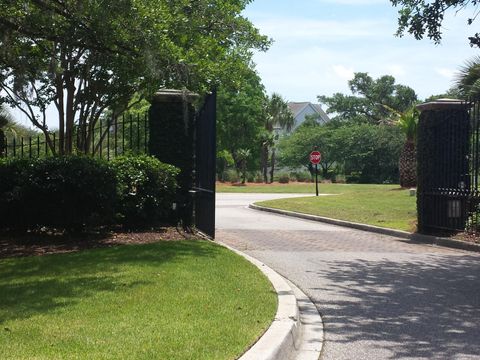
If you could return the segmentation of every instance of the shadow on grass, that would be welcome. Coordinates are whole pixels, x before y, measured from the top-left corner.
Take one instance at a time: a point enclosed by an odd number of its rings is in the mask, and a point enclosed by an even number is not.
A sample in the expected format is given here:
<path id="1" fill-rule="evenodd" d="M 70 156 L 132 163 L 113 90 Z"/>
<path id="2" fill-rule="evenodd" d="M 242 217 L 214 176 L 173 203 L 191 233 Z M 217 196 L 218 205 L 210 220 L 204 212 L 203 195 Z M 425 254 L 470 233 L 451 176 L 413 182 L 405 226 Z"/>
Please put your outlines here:
<path id="1" fill-rule="evenodd" d="M 466 255 L 452 258 L 445 256 L 432 259 L 393 261 L 385 260 L 375 261 L 359 260 L 326 262 L 326 271 L 317 272 L 318 276 L 329 278 L 331 285 L 327 288 L 315 289 L 331 293 L 333 300 L 322 300 L 318 304 L 325 316 L 327 338 L 334 342 L 349 343 L 356 341 L 373 341 L 376 348 L 390 350 L 393 354 L 390 358 L 437 358 L 448 359 L 480 356 L 480 257 Z"/>
<path id="2" fill-rule="evenodd" d="M 168 262 L 182 262 L 182 258 L 201 257 L 215 257 L 219 255 L 220 249 L 200 241 L 187 241 L 183 242 L 162 242 L 154 244 L 132 246 L 128 245 L 105 249 L 98 249 L 74 253 L 35 257 L 8 259 L 0 260 L 0 324 L 6 321 L 28 318 L 35 315 L 48 313 L 72 305 L 85 298 L 93 296 L 101 292 L 114 292 L 121 291 L 150 283 L 148 279 L 139 280 L 122 274 L 126 266 L 150 266 Z"/>

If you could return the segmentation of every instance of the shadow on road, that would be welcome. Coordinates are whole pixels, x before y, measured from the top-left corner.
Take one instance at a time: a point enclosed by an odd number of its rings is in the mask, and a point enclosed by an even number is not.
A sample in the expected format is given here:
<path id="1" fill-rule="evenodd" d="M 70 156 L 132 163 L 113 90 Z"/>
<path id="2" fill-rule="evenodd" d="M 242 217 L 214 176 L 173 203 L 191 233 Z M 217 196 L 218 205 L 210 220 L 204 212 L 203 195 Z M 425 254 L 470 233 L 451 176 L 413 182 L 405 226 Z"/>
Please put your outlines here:
<path id="1" fill-rule="evenodd" d="M 372 341 L 377 348 L 390 350 L 393 354 L 390 358 L 417 357 L 450 359 L 462 357 L 480 357 L 480 258 L 470 255 L 454 257 L 436 255 L 432 261 L 428 261 L 428 255 L 421 260 L 393 261 L 389 260 L 371 261 L 367 260 L 327 261 L 323 270 L 315 275 L 328 279 L 330 284 L 327 288 L 314 288 L 323 294 L 318 305 L 325 315 L 327 339 L 336 342 Z"/>

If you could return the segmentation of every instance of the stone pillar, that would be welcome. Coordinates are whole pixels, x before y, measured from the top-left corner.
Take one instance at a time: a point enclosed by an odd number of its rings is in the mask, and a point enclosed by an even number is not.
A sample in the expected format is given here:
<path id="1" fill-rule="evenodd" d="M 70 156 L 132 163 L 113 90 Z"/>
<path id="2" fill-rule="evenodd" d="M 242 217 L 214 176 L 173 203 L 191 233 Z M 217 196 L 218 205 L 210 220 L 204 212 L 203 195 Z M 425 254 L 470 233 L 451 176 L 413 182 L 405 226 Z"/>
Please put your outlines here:
<path id="1" fill-rule="evenodd" d="M 177 213 L 185 226 L 190 226 L 192 222 L 193 208 L 189 192 L 193 188 L 194 154 L 194 127 L 195 109 L 192 103 L 198 96 L 195 94 L 185 91 L 164 89 L 155 94 L 152 100 L 152 104 L 149 110 L 149 141 L 148 146 L 150 155 L 154 156 L 163 162 L 178 167 L 181 171 L 177 178 L 179 186 L 177 197 Z"/>
<path id="2" fill-rule="evenodd" d="M 469 174 L 469 154 L 470 122 L 469 112 L 465 102 L 452 99 L 439 99 L 439 100 L 416 106 L 421 111 L 417 133 L 417 176 L 418 180 L 417 195 L 418 231 L 424 233 L 434 233 L 444 230 L 463 229 L 468 215 L 467 193 L 470 187 Z"/>

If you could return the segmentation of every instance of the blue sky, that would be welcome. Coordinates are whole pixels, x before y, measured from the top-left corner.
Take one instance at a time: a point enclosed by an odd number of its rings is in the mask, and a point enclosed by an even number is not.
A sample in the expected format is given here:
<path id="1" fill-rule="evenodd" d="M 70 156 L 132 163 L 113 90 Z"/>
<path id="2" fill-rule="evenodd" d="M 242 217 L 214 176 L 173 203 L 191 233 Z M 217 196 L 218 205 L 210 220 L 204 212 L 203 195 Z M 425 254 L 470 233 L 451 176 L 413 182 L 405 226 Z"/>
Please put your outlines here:
<path id="1" fill-rule="evenodd" d="M 394 76 L 399 83 L 412 87 L 421 98 L 445 92 L 451 85 L 456 71 L 468 59 L 480 54 L 480 49 L 472 49 L 469 45 L 467 37 L 476 31 L 475 26 L 466 25 L 467 18 L 473 10 L 450 14 L 445 18 L 442 44 L 436 45 L 428 39 L 418 41 L 408 34 L 401 38 L 394 36 L 397 26 L 397 11 L 388 0 L 256 0 L 248 6 L 244 13 L 264 34 L 274 39 L 274 43 L 268 52 L 255 54 L 254 61 L 268 93 L 277 92 L 290 101 L 309 101 L 316 102 L 317 95 L 330 95 L 336 92 L 349 93 L 347 81 L 352 78 L 354 72 L 367 72 L 375 78 L 386 74 Z"/>

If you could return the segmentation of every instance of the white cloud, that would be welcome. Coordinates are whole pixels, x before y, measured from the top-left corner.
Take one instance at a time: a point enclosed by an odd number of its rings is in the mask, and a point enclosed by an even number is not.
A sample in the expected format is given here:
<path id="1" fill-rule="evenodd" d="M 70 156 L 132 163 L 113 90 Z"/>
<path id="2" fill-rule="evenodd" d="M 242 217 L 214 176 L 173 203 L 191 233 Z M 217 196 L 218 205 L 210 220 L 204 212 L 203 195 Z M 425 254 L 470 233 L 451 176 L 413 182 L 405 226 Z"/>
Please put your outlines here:
<path id="1" fill-rule="evenodd" d="M 347 81 L 353 79 L 354 75 L 354 69 L 350 67 L 346 67 L 342 65 L 334 65 L 333 68 L 334 73 L 339 77 L 342 79 Z"/>
<path id="2" fill-rule="evenodd" d="M 435 68 L 435 72 L 440 75 L 450 80 L 453 80 L 457 72 L 457 71 L 447 68 Z"/>
<path id="3" fill-rule="evenodd" d="M 324 42 L 334 42 L 341 39 L 348 40 L 363 38 L 370 38 L 382 36 L 386 36 L 390 37 L 394 32 L 391 24 L 382 20 L 362 20 L 344 21 L 322 20 L 314 20 L 298 18 L 288 18 L 276 17 L 274 18 L 264 19 L 256 23 L 263 34 L 273 37 L 278 42 L 293 39 L 303 41 L 315 39 Z"/>

